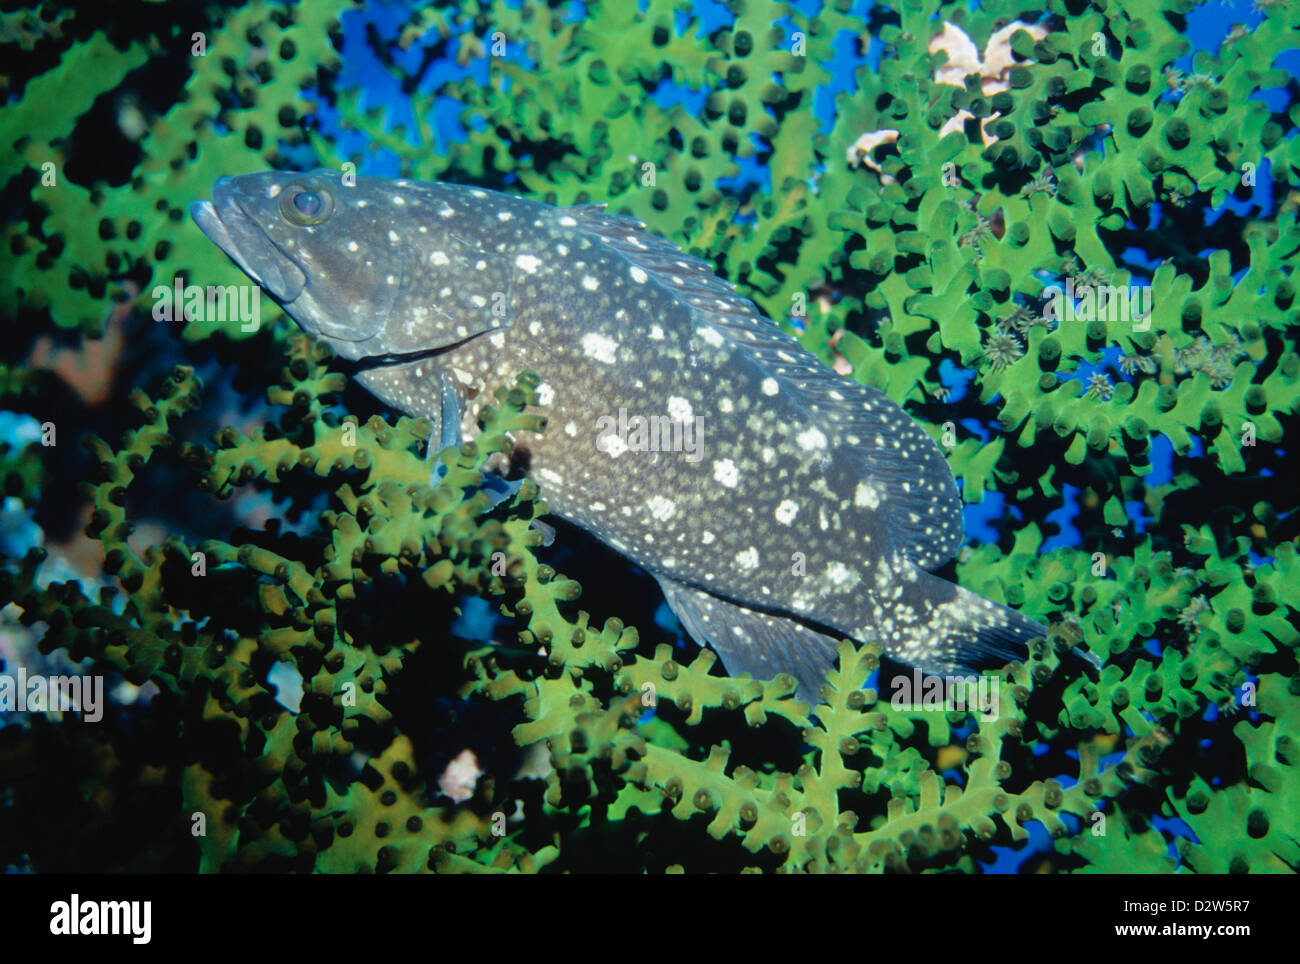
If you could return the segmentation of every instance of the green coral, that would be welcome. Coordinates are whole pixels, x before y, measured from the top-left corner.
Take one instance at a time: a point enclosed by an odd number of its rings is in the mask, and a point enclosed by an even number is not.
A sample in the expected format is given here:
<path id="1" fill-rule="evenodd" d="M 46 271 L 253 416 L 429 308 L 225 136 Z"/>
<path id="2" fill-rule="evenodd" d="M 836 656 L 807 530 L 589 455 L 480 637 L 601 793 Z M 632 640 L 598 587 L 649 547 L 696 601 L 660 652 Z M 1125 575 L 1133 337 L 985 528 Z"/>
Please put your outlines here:
<path id="1" fill-rule="evenodd" d="M 282 158 L 280 140 L 301 142 L 300 118 L 315 109 L 302 90 L 316 81 L 318 67 L 329 71 L 337 59 L 328 34 L 349 4 L 341 0 L 294 6 L 256 1 L 227 10 L 223 17 L 191 36 L 174 26 L 118 49 L 102 33 L 67 48 L 57 66 L 32 79 L 23 98 L 0 108 L 0 180 L 21 179 L 29 201 L 21 218 L 6 225 L 11 281 L 0 294 L 0 311 L 44 311 L 59 326 L 98 331 L 114 300 L 135 299 L 152 306 L 151 290 L 182 276 L 188 283 L 239 284 L 244 278 L 235 268 L 214 261 L 207 242 L 190 228 L 185 204 L 208 193 L 214 180 L 222 175 L 264 169 Z M 120 84 L 152 56 L 187 59 L 193 70 L 174 107 L 148 124 L 138 142 L 141 156 L 128 182 L 118 187 L 78 184 L 67 178 L 68 137 L 94 100 Z M 182 330 L 186 338 L 203 338 L 217 331 L 240 338 L 240 325 L 190 322 Z"/>
<path id="2" fill-rule="evenodd" d="M 1162 97 L 1161 70 L 1188 47 L 1166 18 L 1137 20 L 1111 6 L 1064 17 L 1065 28 L 1037 43 L 1024 31 L 1011 39 L 1016 55 L 1027 59 L 1010 71 L 1010 89 L 992 96 L 928 82 L 935 56 L 925 52 L 926 23 L 939 4 L 904 4 L 899 25 L 881 34 L 898 52 L 883 62 L 877 89 L 891 101 L 885 115 L 862 122 L 899 128 L 898 153 L 883 168 L 898 184 L 852 186 L 854 209 L 840 216 L 866 243 L 852 263 L 876 279 L 866 304 L 888 313 L 880 337 L 920 338 L 933 356 L 952 350 L 968 365 L 981 355 L 980 332 L 1042 294 L 1041 271 L 1090 276 L 1105 284 L 1128 285 L 1129 273 L 1114 261 L 1112 236 L 1155 201 L 1154 187 L 1179 183 L 1217 203 L 1241 182 L 1242 164 L 1269 161 L 1277 178 L 1293 181 L 1300 167 L 1294 140 L 1283 141 L 1262 102 L 1248 100 L 1251 91 L 1283 83 L 1282 72 L 1250 68 L 1264 61 L 1258 43 L 1287 46 L 1299 28 L 1292 13 L 1277 11 L 1256 31 L 1249 54 L 1235 46 L 1216 58 L 1199 55 L 1198 66 L 1211 79 L 1172 103 Z M 1025 447 L 1059 436 L 1070 464 L 1125 442 L 1127 430 L 1164 433 L 1180 453 L 1188 450 L 1190 432 L 1202 433 L 1227 472 L 1244 469 L 1241 439 L 1247 422 L 1259 440 L 1281 441 L 1279 415 L 1296 409 L 1298 364 L 1284 333 L 1296 326 L 1290 270 L 1300 243 L 1293 217 L 1245 234 L 1246 275 L 1234 281 L 1239 264 L 1224 250 L 1209 257 L 1201 285 L 1168 263 L 1154 271 L 1149 331 L 1127 323 L 1069 323 L 1031 328 L 1023 357 L 992 365 L 979 380 L 983 400 L 999 398 L 997 418 L 1004 432 Z M 1063 378 L 1078 361 L 1096 362 L 1110 345 L 1131 356 L 1152 353 L 1161 361 L 1134 384 L 1078 395 Z M 1233 377 L 1203 378 L 1175 370 L 1177 353 L 1201 338 L 1242 343 L 1249 358 Z M 991 147 L 953 132 L 940 140 L 936 129 L 956 109 L 997 115 Z M 997 214 L 1005 233 L 960 243 L 973 224 Z M 988 17 L 953 13 L 979 43 L 989 32 Z M 968 498 L 991 486 L 958 458 L 954 466 L 968 478 Z M 959 176 L 953 186 L 944 185 L 943 168 L 951 162 Z M 998 7 L 999 24 L 1017 13 L 1010 3 Z M 1053 174 L 1045 188 L 1039 169 Z"/>
<path id="3" fill-rule="evenodd" d="M 579 586 L 538 560 L 532 521 L 546 511 L 528 482 L 498 515 L 489 517 L 477 467 L 513 433 L 544 430 L 544 420 L 525 411 L 539 379 L 528 374 L 483 417 L 481 436 L 439 457 L 449 470 L 433 488 L 419 448 L 428 428 L 419 420 L 340 422 L 322 405 L 345 386 L 320 347 L 295 335 L 280 384 L 268 392 L 284 414 L 250 435 L 224 428 L 210 447 L 182 446 L 202 488 L 222 496 L 248 484 L 286 485 L 295 471 L 334 482 L 335 502 L 309 540 L 287 540 L 271 528 L 240 544 L 211 540 L 192 547 L 175 538 L 138 556 L 130 546 L 125 492 L 159 450 L 174 446 L 179 421 L 198 404 L 199 386 L 189 370 L 178 369 L 157 400 L 134 396 L 144 422 L 115 450 L 90 440 L 102 469 L 89 530 L 105 544 L 105 565 L 128 594 L 124 608 L 87 599 L 75 583 L 38 584 L 36 553 L 5 584 L 27 621 L 50 624 L 42 646 L 113 666 L 134 683 L 152 682 L 176 698 L 181 739 L 221 733 L 216 748 L 176 773 L 185 812 L 206 815 L 210 832 L 200 837 L 201 868 L 278 867 L 332 871 L 528 869 L 575 860 L 564 848 L 524 846 L 555 833 L 630 832 L 670 838 L 673 823 L 696 821 L 716 841 L 735 839 L 756 865 L 806 871 L 914 869 L 968 863 L 986 842 L 1027 839 L 1026 823 L 1036 820 L 1061 840 L 1101 807 L 1158 782 L 1157 764 L 1179 719 L 1224 696 L 1231 674 L 1260 654 L 1212 642 L 1210 625 L 1186 659 L 1172 652 L 1156 671 L 1140 658 L 1126 676 L 1112 663 L 1098 683 L 1062 675 L 1058 653 L 1077 641 L 1078 624 L 1066 623 L 1000 676 L 1007 710 L 968 728 L 967 713 L 898 709 L 864 686 L 878 663 L 878 647 L 843 646 L 815 709 L 792 699 L 792 679 L 767 683 L 711 675 L 715 659 L 709 650 L 682 664 L 665 645 L 647 655 L 633 630 L 613 619 L 595 628 L 585 612 L 570 613 Z M 428 611 L 430 596 L 467 591 L 495 595 L 519 626 L 520 648 L 470 648 L 446 689 L 518 716 L 514 742 L 545 747 L 550 761 L 523 831 L 500 833 L 521 782 L 503 773 L 467 805 L 441 806 L 428 802 L 431 774 L 422 771 L 392 696 L 418 649 L 453 645 L 439 627 L 411 628 L 366 604 L 368 585 L 402 579 L 405 604 Z M 1113 613 L 1151 633 L 1173 618 L 1198 581 L 1148 552 L 1117 565 L 1116 579 L 1088 581 L 1083 554 L 1059 550 L 1030 560 L 1033 573 L 1005 574 L 997 564 L 985 592 L 1004 585 L 1042 587 L 1019 604 L 1036 615 L 1096 610 L 1081 629 L 1129 640 Z M 297 715 L 277 705 L 255 666 L 290 661 L 303 677 L 305 697 Z M 768 753 L 793 755 L 789 772 L 733 752 L 747 730 L 759 731 Z M 1079 749 L 1072 786 L 1056 780 L 1062 760 L 1032 754 L 1037 741 Z M 1098 740 L 1128 733 L 1126 757 L 1103 767 Z M 363 772 L 340 784 L 342 763 L 361 746 L 370 760 Z M 963 763 L 960 787 L 938 773 L 944 755 Z M 1280 616 L 1272 631 L 1293 646 L 1296 634 Z M 1274 682 L 1264 682 L 1261 706 L 1272 715 Z M 863 812 L 840 807 L 844 791 L 857 795 Z M 643 717 L 649 706 L 670 723 L 667 729 Z M 687 870 L 708 856 L 679 854 Z M 232 591 L 251 602 L 231 608 Z"/>
<path id="4" fill-rule="evenodd" d="M 138 556 L 126 540 L 133 529 L 123 510 L 126 489 L 160 449 L 175 445 L 176 423 L 197 404 L 199 386 L 191 371 L 178 368 L 157 401 L 135 395 L 145 421 L 115 450 L 91 438 L 103 479 L 92 490 L 97 508 L 87 529 L 104 544 L 106 570 L 115 575 L 128 596 L 121 610 L 86 598 L 76 583 L 39 584 L 35 577 L 41 554 L 33 553 L 5 588 L 29 624 L 40 619 L 51 626 L 40 645 L 114 667 L 135 684 L 151 682 L 184 702 L 179 735 L 189 741 L 217 728 L 236 745 L 234 776 L 220 756 L 185 766 L 180 778 L 185 809 L 205 815 L 213 832 L 200 836 L 201 869 L 272 864 L 323 870 L 416 870 L 459 850 L 476 851 L 487 866 L 535 866 L 536 859 L 492 834 L 487 817 L 425 805 L 404 774 L 412 772 L 409 738 L 392 731 L 369 765 L 379 782 L 358 778 L 339 790 L 327 778 L 330 764 L 347 758 L 359 734 L 388 725 L 392 715 L 380 699 L 418 639 L 354 641 L 355 626 L 339 612 L 378 571 L 410 572 L 432 593 L 479 586 L 484 556 L 510 545 L 499 526 L 473 524 L 483 499 L 464 496 L 482 478 L 474 467 L 502 444 L 505 431 L 537 428 L 537 418 L 519 413 L 524 395 L 518 388 L 501 413 L 490 412 L 477 440 L 443 456 L 450 470 L 436 489 L 428 487 L 428 468 L 415 450 L 428 427 L 407 419 L 358 427 L 355 447 L 341 442 L 346 427 L 330 423 L 319 409 L 319 396 L 296 391 L 307 385 L 325 391 L 339 384 L 319 372 L 320 351 L 298 336 L 285 372 L 285 391 L 310 400 L 306 410 L 291 407 L 284 420 L 313 442 L 276 448 L 263 436 L 240 440 L 223 431 L 216 450 L 185 449 L 182 456 L 203 470 L 203 486 L 221 495 L 233 478 L 274 477 L 275 465 L 303 467 L 326 475 L 357 467 L 368 477 L 338 490 L 340 510 L 328 514 L 329 544 L 310 547 L 315 566 L 269 545 L 208 541 L 192 547 L 175 538 Z M 261 657 L 292 662 L 304 680 L 303 710 L 295 716 L 273 702 L 273 693 L 253 669 Z M 218 618 L 224 596 L 240 583 L 252 591 L 254 611 Z M 229 456 L 271 448 L 287 462 L 265 462 L 253 473 Z M 165 600 L 185 596 L 183 610 Z"/>

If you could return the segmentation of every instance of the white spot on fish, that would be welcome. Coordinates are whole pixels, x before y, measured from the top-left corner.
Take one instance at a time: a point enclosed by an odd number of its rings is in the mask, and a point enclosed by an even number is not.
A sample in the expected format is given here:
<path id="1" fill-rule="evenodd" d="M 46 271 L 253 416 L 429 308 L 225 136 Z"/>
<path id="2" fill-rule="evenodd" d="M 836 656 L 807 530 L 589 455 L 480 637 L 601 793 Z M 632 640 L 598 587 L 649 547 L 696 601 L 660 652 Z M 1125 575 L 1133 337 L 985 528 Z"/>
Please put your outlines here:
<path id="1" fill-rule="evenodd" d="M 548 482 L 554 485 L 562 485 L 563 481 L 562 477 L 552 470 L 545 468 L 540 468 L 537 474 L 543 481 Z"/>
<path id="2" fill-rule="evenodd" d="M 714 462 L 714 478 L 723 485 L 730 488 L 735 488 L 738 483 L 738 471 L 733 461 L 729 459 L 722 459 Z"/>
<path id="3" fill-rule="evenodd" d="M 845 566 L 840 562 L 836 561 L 828 564 L 826 570 L 826 579 L 831 585 L 839 587 L 854 584 L 860 581 L 860 576 Z"/>
<path id="4" fill-rule="evenodd" d="M 442 266 L 449 264 L 449 260 L 445 252 L 439 250 L 431 253 L 429 259 L 433 265 Z"/>
<path id="5" fill-rule="evenodd" d="M 874 484 L 869 481 L 862 481 L 856 486 L 854 497 L 855 506 L 868 508 L 874 510 L 878 508 L 880 503 L 880 493 Z"/>
<path id="6" fill-rule="evenodd" d="M 775 516 L 778 522 L 784 525 L 790 525 L 798 511 L 798 505 L 793 501 L 789 499 L 785 499 L 780 503 L 775 511 Z"/>
<path id="7" fill-rule="evenodd" d="M 763 380 L 760 387 L 763 394 L 769 396 L 774 396 L 778 394 L 779 390 L 779 386 L 775 379 L 769 377 Z"/>
<path id="8" fill-rule="evenodd" d="M 649 337 L 652 340 L 664 340 L 665 335 L 663 330 L 659 325 L 655 325 L 650 328 Z"/>
<path id="9" fill-rule="evenodd" d="M 582 287 L 588 291 L 596 291 L 600 288 L 598 280 L 594 277 L 589 275 L 584 275 L 581 281 Z"/>
<path id="10" fill-rule="evenodd" d="M 676 421 L 683 422 L 687 422 L 691 420 L 693 416 L 693 411 L 690 402 L 684 398 L 677 396 L 670 396 L 667 402 L 667 408 L 670 418 Z"/>
<path id="11" fill-rule="evenodd" d="M 570 216 L 564 216 L 559 219 L 558 223 L 563 226 L 568 227 L 572 227 L 576 226 L 578 222 Z"/>
<path id="12" fill-rule="evenodd" d="M 637 284 L 644 284 L 648 279 L 647 273 L 639 267 L 633 266 L 630 270 L 631 277 Z"/>
<path id="13" fill-rule="evenodd" d="M 700 327 L 696 332 L 703 341 L 714 347 L 721 347 L 723 343 L 723 337 L 713 327 Z"/>
<path id="14" fill-rule="evenodd" d="M 709 531 L 704 531 L 701 536 L 701 540 L 702 544 L 707 545 L 711 544 L 715 541 L 715 537 L 713 533 Z"/>
<path id="15" fill-rule="evenodd" d="M 554 390 L 548 383 L 544 382 L 537 386 L 538 398 L 540 404 L 544 406 L 550 406 L 554 399 Z"/>
<path id="16" fill-rule="evenodd" d="M 512 214 L 507 211 L 500 211 L 497 215 L 499 221 L 506 222 L 512 219 Z"/>
<path id="17" fill-rule="evenodd" d="M 646 504 L 653 518 L 662 522 L 668 521 L 676 512 L 676 506 L 673 501 L 660 495 L 654 495 L 649 498 Z"/>
<path id="18" fill-rule="evenodd" d="M 827 447 L 827 440 L 825 435 L 815 427 L 811 427 L 796 436 L 796 441 L 801 448 L 805 450 L 821 449 Z"/>
<path id="19" fill-rule="evenodd" d="M 759 564 L 759 555 L 757 549 L 751 546 L 736 555 L 735 560 L 736 566 L 742 570 L 749 571 L 757 568 Z"/>
<path id="20" fill-rule="evenodd" d="M 516 258 L 515 263 L 517 267 L 529 274 L 535 273 L 540 265 L 540 260 L 534 256 L 530 255 L 521 255 Z"/>
<path id="21" fill-rule="evenodd" d="M 620 344 L 607 337 L 593 332 L 583 336 L 581 343 L 585 354 L 605 364 L 616 364 L 615 352 Z"/>
<path id="22" fill-rule="evenodd" d="M 389 230 L 388 233 L 388 238 L 390 242 L 396 244 L 399 240 L 399 236 L 395 231 Z"/>
<path id="23" fill-rule="evenodd" d="M 725 414 L 729 414 L 733 412 L 734 408 L 734 404 L 730 398 L 724 397 L 719 400 L 718 405 L 720 411 Z"/>
<path id="24" fill-rule="evenodd" d="M 616 434 L 603 434 L 597 438 L 596 445 L 597 449 L 603 451 L 612 458 L 616 458 L 628 450 L 628 445 Z"/>

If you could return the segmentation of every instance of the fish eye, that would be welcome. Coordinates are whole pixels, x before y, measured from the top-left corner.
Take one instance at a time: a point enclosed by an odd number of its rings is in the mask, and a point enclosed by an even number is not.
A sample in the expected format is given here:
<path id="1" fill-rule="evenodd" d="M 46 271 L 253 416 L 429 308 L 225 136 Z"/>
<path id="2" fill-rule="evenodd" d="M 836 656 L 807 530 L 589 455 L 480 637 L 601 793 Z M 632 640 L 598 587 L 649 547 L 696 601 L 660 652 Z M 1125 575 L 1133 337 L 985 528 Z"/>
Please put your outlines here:
<path id="1" fill-rule="evenodd" d="M 282 191 L 279 198 L 280 211 L 283 217 L 292 224 L 303 226 L 317 225 L 326 220 L 332 213 L 334 205 L 332 194 L 324 187 L 313 186 L 309 187 L 301 184 L 291 184 Z"/>

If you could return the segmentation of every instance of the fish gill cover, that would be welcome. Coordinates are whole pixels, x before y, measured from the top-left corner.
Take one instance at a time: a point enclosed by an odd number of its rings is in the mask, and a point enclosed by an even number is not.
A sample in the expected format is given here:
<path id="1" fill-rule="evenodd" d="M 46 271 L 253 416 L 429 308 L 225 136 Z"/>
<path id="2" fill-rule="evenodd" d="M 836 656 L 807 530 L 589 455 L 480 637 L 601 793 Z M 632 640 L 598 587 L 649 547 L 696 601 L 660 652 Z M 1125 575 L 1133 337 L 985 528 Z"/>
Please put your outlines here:
<path id="1" fill-rule="evenodd" d="M 351 4 L 322 2 L 8 7 L 0 14 L 0 154 L 6 245 L 2 542 L 2 861 L 10 870 L 648 871 L 1293 872 L 1300 866 L 1297 490 L 1289 457 L 1300 390 L 1295 273 L 1300 202 L 1300 8 L 1279 0 L 1200 6 L 1187 0 L 826 3 Z M 390 411 L 355 386 L 355 371 L 267 307 L 205 302 L 201 289 L 244 280 L 184 215 L 221 175 L 316 168 L 485 186 L 560 205 L 604 202 L 703 259 L 838 374 L 888 393 L 945 452 L 966 504 L 968 541 L 943 575 L 1048 627 L 1048 635 L 979 684 L 1001 698 L 961 703 L 868 644 L 843 643 L 813 706 L 794 698 L 795 680 L 731 678 L 660 613 L 655 585 L 570 528 L 544 548 L 545 481 L 493 487 L 480 470 L 520 432 L 549 432 L 539 371 L 493 386 L 475 438 L 428 458 L 429 423 Z M 48 694 L 18 710 L 14 681 L 76 675 L 108 681 L 104 706 L 60 711 Z M 1099 674 L 1069 656 L 1075 646 L 1103 660 Z"/>

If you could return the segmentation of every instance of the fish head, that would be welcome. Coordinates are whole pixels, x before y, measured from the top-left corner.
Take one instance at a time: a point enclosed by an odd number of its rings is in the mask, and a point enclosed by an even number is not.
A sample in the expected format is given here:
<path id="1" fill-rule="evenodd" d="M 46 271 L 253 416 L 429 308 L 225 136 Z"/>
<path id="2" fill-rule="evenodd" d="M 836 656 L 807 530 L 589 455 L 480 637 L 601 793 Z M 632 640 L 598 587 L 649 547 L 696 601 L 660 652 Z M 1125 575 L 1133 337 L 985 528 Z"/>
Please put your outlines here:
<path id="1" fill-rule="evenodd" d="M 402 271 L 390 261 L 379 271 L 356 270 L 361 263 L 347 248 L 347 240 L 368 230 L 369 217 L 346 192 L 340 175 L 320 170 L 309 174 L 286 172 L 261 172 L 217 179 L 210 201 L 194 201 L 189 211 L 201 230 L 308 332 L 328 340 L 346 357 L 362 357 L 359 347 L 381 331 L 395 301 L 399 285 L 386 283 L 389 276 Z"/>
<path id="2" fill-rule="evenodd" d="M 214 184 L 211 201 L 196 201 L 189 210 L 201 230 L 306 331 L 328 341 L 339 355 L 353 360 L 418 351 L 438 350 L 503 323 L 475 306 L 462 302 L 465 287 L 455 273 L 462 266 L 447 259 L 429 261 L 424 249 L 457 247 L 455 240 L 430 238 L 428 227 L 418 234 L 419 189 L 410 190 L 411 208 L 388 179 L 343 176 L 327 169 L 308 173 L 263 172 L 220 178 Z M 438 303 L 437 290 L 447 292 L 443 304 Z M 430 276 L 443 264 L 443 278 Z"/>

